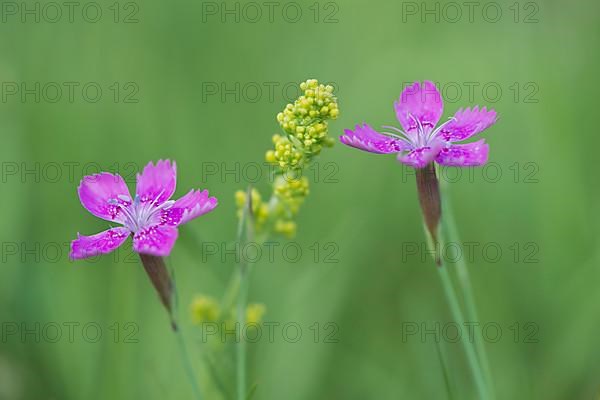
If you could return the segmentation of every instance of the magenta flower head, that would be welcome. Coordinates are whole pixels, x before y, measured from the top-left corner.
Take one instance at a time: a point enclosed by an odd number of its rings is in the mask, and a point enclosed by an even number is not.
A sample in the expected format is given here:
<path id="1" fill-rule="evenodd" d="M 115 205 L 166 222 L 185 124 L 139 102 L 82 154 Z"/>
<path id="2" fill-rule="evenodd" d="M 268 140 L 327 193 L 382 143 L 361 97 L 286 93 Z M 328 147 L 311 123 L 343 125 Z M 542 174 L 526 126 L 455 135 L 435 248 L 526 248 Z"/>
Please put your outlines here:
<path id="1" fill-rule="evenodd" d="M 178 226 L 213 210 L 217 205 L 217 199 L 208 195 L 208 191 L 192 190 L 178 200 L 170 200 L 176 189 L 176 164 L 166 160 L 159 160 L 155 166 L 152 162 L 147 164 L 142 173 L 137 175 L 137 184 L 135 197 L 131 196 L 126 184 L 121 176 L 105 172 L 83 178 L 78 189 L 80 200 L 85 209 L 97 217 L 122 225 L 91 236 L 78 235 L 77 239 L 72 241 L 70 255 L 71 259 L 81 259 L 111 252 L 123 244 L 127 237 L 133 236 L 133 250 L 139 253 L 143 265 L 163 304 L 169 313 L 172 327 L 175 331 L 177 327 L 172 310 L 173 284 L 162 257 L 169 255 L 178 236 Z"/>
<path id="2" fill-rule="evenodd" d="M 90 213 L 105 220 L 122 225 L 91 236 L 78 235 L 77 239 L 72 241 L 70 255 L 71 259 L 81 259 L 111 252 L 121 245 L 129 236 L 133 236 L 133 250 L 141 254 L 156 256 L 168 256 L 178 236 L 178 226 L 213 210 L 217 205 L 217 199 L 208 195 L 208 191 L 193 190 L 178 200 L 170 200 L 176 189 L 176 164 L 166 160 L 159 160 L 155 166 L 152 162 L 147 164 L 142 173 L 137 175 L 137 185 L 135 197 L 131 196 L 125 182 L 121 176 L 105 172 L 83 178 L 78 189 L 81 203 Z"/>
<path id="3" fill-rule="evenodd" d="M 416 82 L 404 89 L 399 99 L 394 105 L 397 117 L 403 130 L 388 125 L 383 127 L 395 132 L 377 132 L 368 124 L 357 125 L 355 130 L 346 130 L 340 138 L 341 142 L 349 146 L 370 152 L 380 154 L 397 153 L 399 161 L 416 169 L 416 181 L 419 200 L 427 230 L 434 245 L 438 244 L 438 229 L 442 211 L 439 186 L 433 161 L 441 165 L 462 167 L 484 165 L 488 159 L 489 148 L 484 139 L 468 143 L 460 143 L 480 133 L 495 123 L 497 116 L 495 111 L 477 107 L 460 109 L 449 120 L 437 126 L 443 112 L 443 101 L 439 92 L 434 83 L 426 80 L 423 84 Z M 441 261 L 438 251 L 435 259 L 440 266 Z"/>
<path id="4" fill-rule="evenodd" d="M 495 111 L 477 107 L 460 109 L 447 121 L 436 127 L 443 113 L 443 100 L 434 83 L 426 81 L 422 84 L 416 82 L 405 88 L 399 99 L 394 105 L 397 117 L 403 130 L 394 127 L 383 126 L 395 132 L 377 132 L 368 124 L 357 125 L 354 130 L 346 130 L 340 138 L 341 142 L 349 146 L 370 152 L 379 154 L 398 153 L 398 161 L 415 168 L 423 168 L 433 161 L 446 166 L 476 166 L 485 164 L 488 159 L 489 148 L 484 139 L 469 143 L 459 143 L 480 133 L 495 123 L 497 115 Z"/>

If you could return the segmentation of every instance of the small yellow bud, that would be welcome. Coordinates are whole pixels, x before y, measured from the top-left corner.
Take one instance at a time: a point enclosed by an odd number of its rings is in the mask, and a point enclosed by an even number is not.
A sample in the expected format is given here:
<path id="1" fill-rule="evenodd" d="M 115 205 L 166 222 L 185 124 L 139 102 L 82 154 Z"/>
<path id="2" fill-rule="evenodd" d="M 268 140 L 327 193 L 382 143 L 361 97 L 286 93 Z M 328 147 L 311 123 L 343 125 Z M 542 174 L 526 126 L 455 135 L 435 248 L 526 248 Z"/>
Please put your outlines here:
<path id="1" fill-rule="evenodd" d="M 192 319 L 194 323 L 199 324 L 206 322 L 214 322 L 218 320 L 220 312 L 219 306 L 217 302 L 211 297 L 200 295 L 195 297 L 190 306 L 190 310 L 192 315 Z"/>
<path id="2" fill-rule="evenodd" d="M 295 236 L 297 227 L 295 222 L 291 221 L 277 220 L 275 226 L 275 230 L 276 232 L 284 235 L 289 238 L 293 238 Z"/>
<path id="3" fill-rule="evenodd" d="M 246 194 L 244 191 L 240 190 L 239 190 L 235 192 L 235 201 L 238 208 L 242 207 L 245 204 L 246 200 Z"/>
<path id="4" fill-rule="evenodd" d="M 272 163 L 276 162 L 275 152 L 272 150 L 270 150 L 266 152 L 266 154 L 265 158 L 267 162 Z"/>
<path id="5" fill-rule="evenodd" d="M 266 312 L 266 307 L 262 304 L 249 304 L 246 310 L 246 324 L 260 324 L 264 315 Z"/>

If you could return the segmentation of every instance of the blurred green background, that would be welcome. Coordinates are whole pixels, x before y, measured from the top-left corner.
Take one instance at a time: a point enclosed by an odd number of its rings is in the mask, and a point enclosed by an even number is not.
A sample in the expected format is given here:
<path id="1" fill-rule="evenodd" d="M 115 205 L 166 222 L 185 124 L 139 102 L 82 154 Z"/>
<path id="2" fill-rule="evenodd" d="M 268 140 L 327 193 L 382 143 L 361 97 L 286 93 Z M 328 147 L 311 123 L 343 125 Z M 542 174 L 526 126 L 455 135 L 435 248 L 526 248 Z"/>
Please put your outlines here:
<path id="1" fill-rule="evenodd" d="M 221 177 L 222 164 L 231 169 L 262 161 L 272 135 L 280 130 L 274 117 L 297 93 L 291 85 L 312 77 L 335 85 L 342 116 L 330 124 L 332 137 L 360 122 L 397 125 L 392 105 L 407 82 L 429 79 L 439 83 L 446 98 L 444 119 L 461 107 L 478 104 L 496 108 L 501 120 L 483 134 L 491 146 L 490 160 L 502 174 L 497 180 L 477 169 L 451 184 L 451 197 L 462 241 L 479 243 L 470 267 L 482 325 L 491 322 L 502 328 L 500 339 L 486 343 L 498 399 L 598 399 L 600 388 L 598 234 L 597 136 L 594 129 L 599 63 L 596 43 L 599 6 L 595 1 L 477 2 L 470 20 L 468 7 L 460 3 L 358 1 L 275 3 L 271 22 L 267 5 L 238 3 L 237 14 L 219 14 L 224 6 L 236 13 L 235 3 L 176 1 L 78 3 L 70 22 L 67 6 L 59 2 L 62 17 L 46 2 L 2 2 L 0 33 L 2 208 L 0 284 L 0 399 L 171 399 L 192 398 L 169 322 L 141 266 L 130 255 L 130 242 L 116 256 L 104 256 L 93 261 L 69 262 L 67 248 L 76 233 L 91 234 L 107 229 L 107 223 L 89 214 L 80 204 L 75 190 L 83 174 L 107 170 L 124 174 L 133 191 L 133 172 L 151 160 L 171 158 L 178 163 L 178 197 L 193 187 L 207 188 L 221 203 L 216 211 L 180 228 L 180 238 L 168 262 L 176 271 L 183 331 L 190 340 L 190 353 L 205 385 L 206 371 L 201 361 L 206 350 L 189 318 L 188 305 L 197 292 L 220 298 L 235 267 L 233 257 L 203 256 L 201 242 L 232 243 L 236 230 L 234 191 L 248 185 L 244 175 Z M 443 324 L 451 320 L 432 259 L 406 253 L 407 247 L 424 241 L 413 176 L 390 156 L 370 155 L 338 144 L 320 157 L 320 176 L 300 214 L 297 239 L 304 252 L 299 262 L 261 260 L 253 269 L 250 300 L 267 305 L 266 321 L 299 323 L 304 332 L 297 344 L 283 339 L 279 330 L 272 344 L 265 339 L 249 346 L 249 381 L 258 384 L 256 399 L 420 399 L 475 398 L 472 381 L 461 348 L 442 337 L 437 345 L 434 335 L 402 337 L 407 323 Z M 313 323 L 336 323 L 335 344 L 313 339 Z M 324 262 L 324 250 L 315 264 L 310 247 L 316 241 L 321 248 L 329 242 L 337 244 L 336 264 Z M 483 255 L 481 248 L 491 243 L 503 251 L 496 263 Z M 445 381 L 437 348 L 449 355 L 449 386 Z M 87 339 L 101 326 L 102 336 L 96 343 L 85 339 L 81 329 L 92 322 Z M 124 341 L 126 323 L 134 323 L 136 344 Z M 333 183 L 323 179 L 328 161 L 335 166 Z M 51 341 L 53 323 L 63 328 L 57 343 Z M 21 336 L 23 324 L 41 333 Z M 73 340 L 68 339 L 67 323 L 76 323 Z M 68 99 L 67 82 L 75 82 L 73 98 Z M 225 372 L 225 384 L 233 394 L 233 382 Z M 221 84 L 238 94 L 222 94 Z M 258 188 L 267 192 L 266 175 Z M 220 356 L 233 360 L 227 347 Z M 205 173 L 216 164 L 220 173 Z M 57 101 L 56 85 L 64 90 Z M 297 8 L 303 15 L 294 23 Z"/>

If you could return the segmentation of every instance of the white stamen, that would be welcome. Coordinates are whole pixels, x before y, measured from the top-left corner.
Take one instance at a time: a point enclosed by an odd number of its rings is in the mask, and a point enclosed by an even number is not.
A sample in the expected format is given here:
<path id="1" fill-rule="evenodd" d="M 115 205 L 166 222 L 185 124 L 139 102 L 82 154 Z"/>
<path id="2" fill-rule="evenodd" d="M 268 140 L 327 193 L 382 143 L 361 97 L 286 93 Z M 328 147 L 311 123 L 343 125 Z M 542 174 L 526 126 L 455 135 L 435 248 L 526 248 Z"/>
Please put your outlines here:
<path id="1" fill-rule="evenodd" d="M 409 135 L 403 131 L 395 127 L 386 125 L 381 127 L 388 129 L 391 129 L 399 133 L 404 136 L 400 136 L 389 132 L 382 132 L 380 133 L 386 134 L 403 141 L 412 146 L 413 144 L 411 140 Z"/>
<path id="2" fill-rule="evenodd" d="M 443 123 L 434 130 L 432 131 L 428 137 L 428 142 L 431 138 L 432 139 L 440 132 L 442 128 L 451 122 L 458 120 L 454 117 L 450 117 L 447 121 Z"/>
<path id="3" fill-rule="evenodd" d="M 175 202 L 171 200 L 165 202 L 159 206 L 156 205 L 161 196 L 165 193 L 163 189 L 151 202 L 142 203 L 140 198 L 137 193 L 132 203 L 130 199 L 124 195 L 119 195 L 118 198 L 123 201 L 130 204 L 123 204 L 115 199 L 108 200 L 109 205 L 115 205 L 122 213 L 125 219 L 123 223 L 127 228 L 134 232 L 137 232 L 147 227 L 152 222 L 153 218 L 156 214 L 164 209 L 169 209 Z"/>

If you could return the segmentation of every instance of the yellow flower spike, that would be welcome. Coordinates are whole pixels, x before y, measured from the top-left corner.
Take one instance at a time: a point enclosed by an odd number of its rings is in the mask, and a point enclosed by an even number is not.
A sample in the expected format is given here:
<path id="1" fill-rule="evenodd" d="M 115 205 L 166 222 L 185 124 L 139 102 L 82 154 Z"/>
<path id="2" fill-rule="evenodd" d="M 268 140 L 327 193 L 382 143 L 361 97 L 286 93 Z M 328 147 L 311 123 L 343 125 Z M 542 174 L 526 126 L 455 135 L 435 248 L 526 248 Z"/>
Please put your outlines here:
<path id="1" fill-rule="evenodd" d="M 216 300 L 211 297 L 202 295 L 197 295 L 194 299 L 190 305 L 190 309 L 193 323 L 198 324 L 206 322 L 214 322 L 218 320 L 220 313 L 220 309 L 218 304 Z"/>
<path id="2" fill-rule="evenodd" d="M 262 226 L 267 220 L 269 216 L 269 208 L 267 204 L 263 203 L 264 204 L 261 204 L 259 208 L 258 208 L 255 216 L 257 225 L 258 225 Z"/>
<path id="3" fill-rule="evenodd" d="M 262 304 L 254 303 L 247 306 L 246 312 L 246 324 L 260 324 L 264 315 L 266 312 L 266 307 Z"/>
<path id="4" fill-rule="evenodd" d="M 285 236 L 290 239 L 294 237 L 295 237 L 296 232 L 297 228 L 296 223 L 292 221 L 278 220 L 277 220 L 275 224 L 275 229 L 274 227 L 275 232 L 279 233 Z"/>
<path id="5" fill-rule="evenodd" d="M 255 223 L 257 231 L 271 230 L 291 238 L 296 234 L 296 223 L 291 219 L 297 214 L 309 191 L 307 178 L 288 173 L 301 173 L 306 165 L 326 147 L 331 147 L 336 141 L 328 136 L 328 120 L 339 117 L 339 110 L 333 86 L 320 84 L 316 79 L 309 79 L 299 84 L 302 93 L 295 101 L 286 105 L 282 111 L 277 114 L 276 118 L 284 133 L 272 136 L 273 148 L 265 152 L 265 160 L 276 167 L 274 173 L 275 179 L 272 196 L 268 201 L 262 202 L 262 198 L 254 199 L 259 194 L 253 190 L 253 210 L 255 214 Z M 236 204 L 238 204 L 238 215 L 241 217 L 246 198 L 245 193 L 236 193 Z"/>
<path id="6" fill-rule="evenodd" d="M 261 196 L 257 189 L 253 188 L 251 192 L 253 208 L 258 207 L 260 204 L 262 200 Z"/>
<path id="7" fill-rule="evenodd" d="M 239 190 L 235 192 L 235 199 L 236 205 L 239 209 L 241 207 L 245 204 L 246 200 L 246 194 L 244 191 L 240 190 Z"/>

